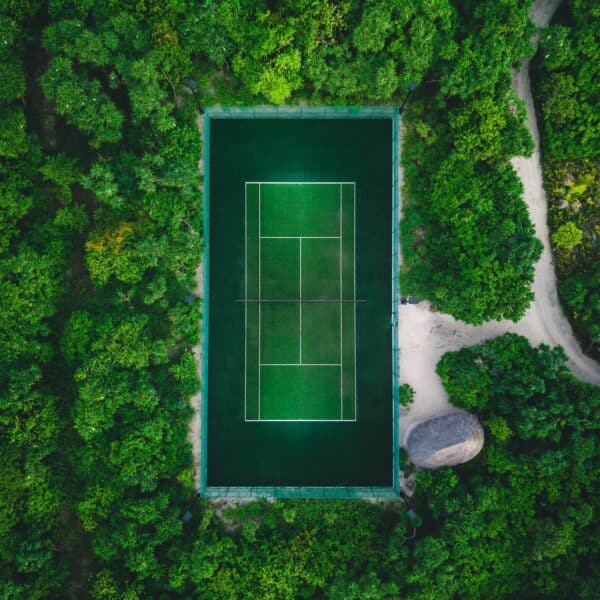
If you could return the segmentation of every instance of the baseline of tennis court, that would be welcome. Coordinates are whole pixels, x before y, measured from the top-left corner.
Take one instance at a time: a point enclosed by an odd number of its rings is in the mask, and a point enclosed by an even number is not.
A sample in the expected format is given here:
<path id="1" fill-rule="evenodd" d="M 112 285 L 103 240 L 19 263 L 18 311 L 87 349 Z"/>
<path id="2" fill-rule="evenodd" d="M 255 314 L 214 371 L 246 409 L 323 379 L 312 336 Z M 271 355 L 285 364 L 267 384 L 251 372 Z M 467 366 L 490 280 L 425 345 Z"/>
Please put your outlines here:
<path id="1" fill-rule="evenodd" d="M 356 315 L 355 182 L 252 182 L 245 183 L 245 376 L 245 421 L 356 421 L 357 408 L 356 379 Z"/>

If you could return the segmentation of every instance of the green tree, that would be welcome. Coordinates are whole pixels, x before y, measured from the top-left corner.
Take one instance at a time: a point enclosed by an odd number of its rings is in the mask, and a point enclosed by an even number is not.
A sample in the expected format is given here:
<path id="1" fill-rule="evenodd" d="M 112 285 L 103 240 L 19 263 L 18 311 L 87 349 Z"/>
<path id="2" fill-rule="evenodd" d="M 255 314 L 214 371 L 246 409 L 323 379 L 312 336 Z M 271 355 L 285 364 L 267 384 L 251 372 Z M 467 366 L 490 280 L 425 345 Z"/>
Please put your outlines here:
<path id="1" fill-rule="evenodd" d="M 410 582 L 444 597 L 462 596 L 503 598 L 512 595 L 532 597 L 543 595 L 565 598 L 586 593 L 579 574 L 589 566 L 588 545 L 596 535 L 590 519 L 590 492 L 597 503 L 596 487 L 599 474 L 593 463 L 600 450 L 596 432 L 600 425 L 600 389 L 579 382 L 567 371 L 565 355 L 560 348 L 531 348 L 525 338 L 508 334 L 484 343 L 445 354 L 438 365 L 438 372 L 455 405 L 476 410 L 486 427 L 491 429 L 481 454 L 447 485 L 450 469 L 418 474 L 418 491 L 423 507 L 440 527 L 435 537 L 417 541 L 414 554 L 422 559 L 411 575 Z M 473 382 L 478 382 L 477 405 L 473 404 L 470 394 Z"/>
<path id="2" fill-rule="evenodd" d="M 539 75 L 536 95 L 541 107 L 544 124 L 544 146 L 548 157 L 555 159 L 597 157 L 600 151 L 600 126 L 598 90 L 600 51 L 594 40 L 598 38 L 600 29 L 596 4 L 589 0 L 568 3 L 564 18 L 565 22 L 552 25 L 542 37 L 539 66 Z"/>
<path id="3" fill-rule="evenodd" d="M 570 250 L 581 243 L 583 238 L 583 231 L 577 227 L 576 223 L 568 222 L 558 228 L 552 235 L 552 240 L 554 244 L 565 250 Z"/>
<path id="4" fill-rule="evenodd" d="M 80 75 L 74 70 L 71 60 L 66 57 L 58 56 L 53 58 L 49 68 L 42 78 L 42 83 L 46 96 L 55 102 L 58 114 L 65 116 L 67 120 L 75 125 L 83 132 L 90 136 L 90 143 L 93 148 L 98 148 L 104 143 L 116 143 L 121 139 L 123 118 L 122 114 L 110 99 L 108 95 L 102 91 L 100 82 Z"/>
<path id="5" fill-rule="evenodd" d="M 541 244 L 534 236 L 534 231 L 521 198 L 521 184 L 510 165 L 481 168 L 471 163 L 452 158 L 443 162 L 432 178 L 433 182 L 431 196 L 423 202 L 429 209 L 430 232 L 422 242 L 430 268 L 421 277 L 428 276 L 429 280 L 421 283 L 408 279 L 409 292 L 413 283 L 415 295 L 427 296 L 429 288 L 433 300 L 440 309 L 468 322 L 478 324 L 487 320 L 507 318 L 517 320 L 522 316 L 533 297 L 530 287 L 534 272 L 534 265 L 541 253 Z M 410 276 L 409 265 L 405 269 L 405 279 Z"/>
<path id="6" fill-rule="evenodd" d="M 540 41 L 540 46 L 543 53 L 545 63 L 550 70 L 554 70 L 569 66 L 575 58 L 570 36 L 571 31 L 568 27 L 561 25 L 551 25 L 542 35 Z"/>
<path id="7" fill-rule="evenodd" d="M 516 155 L 530 155 L 533 149 L 533 142 L 530 136 L 522 126 L 525 116 L 525 111 L 523 103 L 511 94 L 507 102 L 500 102 L 489 96 L 474 99 L 472 102 L 463 104 L 460 109 L 451 113 L 449 119 L 452 136 L 456 150 L 456 156 L 464 160 L 479 161 L 496 161 Z"/>
<path id="8" fill-rule="evenodd" d="M 5 158 L 16 158 L 26 153 L 28 149 L 25 127 L 25 119 L 22 109 L 17 107 L 2 105 L 0 108 L 0 157 Z"/>
<path id="9" fill-rule="evenodd" d="M 527 57 L 531 51 L 529 39 L 534 29 L 528 17 L 529 4 L 518 0 L 510 0 L 501 4 L 489 1 L 480 2 L 466 9 L 461 21 L 460 34 L 461 40 L 458 50 L 454 53 L 455 59 L 444 65 L 441 84 L 441 91 L 443 95 L 456 96 L 465 100 L 482 93 L 492 94 L 500 85 L 507 87 L 510 69 L 522 59 Z"/>
<path id="10" fill-rule="evenodd" d="M 0 79 L 2 83 L 0 97 L 0 358 L 0 596 L 4 598 L 46 598 L 58 595 L 65 578 L 64 564 L 56 551 L 58 522 L 64 501 L 59 442 L 64 427 L 58 406 L 59 401 L 47 379 L 53 357 L 49 321 L 55 317 L 62 295 L 66 242 L 52 221 L 58 200 L 54 189 L 45 187 L 41 173 L 41 147 L 28 125 L 21 101 L 25 93 L 24 54 L 30 41 L 27 23 L 22 22 L 38 9 L 36 4 L 4 2 L 0 19 Z"/>
<path id="11" fill-rule="evenodd" d="M 534 63 L 535 98 L 541 118 L 541 128 L 544 156 L 544 180 L 549 202 L 549 219 L 560 298 L 574 331 L 580 340 L 583 350 L 599 359 L 598 336 L 600 329 L 600 307 L 597 301 L 600 285 L 598 265 L 600 258 L 596 237 L 600 223 L 600 212 L 597 201 L 600 178 L 598 163 L 600 144 L 598 115 L 600 110 L 598 86 L 600 55 L 596 41 L 600 33 L 597 4 L 588 0 L 568 1 L 556 15 L 556 21 L 542 34 L 540 51 Z"/>

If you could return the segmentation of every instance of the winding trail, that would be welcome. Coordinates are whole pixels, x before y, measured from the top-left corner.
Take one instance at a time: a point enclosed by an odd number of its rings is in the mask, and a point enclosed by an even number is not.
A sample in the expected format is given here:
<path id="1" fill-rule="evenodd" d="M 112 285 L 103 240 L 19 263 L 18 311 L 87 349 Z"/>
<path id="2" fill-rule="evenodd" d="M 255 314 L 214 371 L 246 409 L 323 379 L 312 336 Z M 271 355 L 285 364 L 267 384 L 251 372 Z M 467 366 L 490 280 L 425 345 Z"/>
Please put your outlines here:
<path id="1" fill-rule="evenodd" d="M 400 422 L 400 438 L 402 447 L 411 428 L 417 421 L 451 410 L 447 394 L 435 372 L 436 364 L 444 353 L 468 345 L 475 344 L 508 332 L 513 332 L 527 337 L 532 345 L 543 343 L 553 346 L 561 345 L 567 356 L 570 369 L 582 381 L 600 385 L 600 365 L 584 355 L 561 308 L 556 291 L 556 279 L 550 247 L 547 220 L 547 200 L 543 186 L 538 128 L 531 91 L 529 71 L 530 60 L 525 60 L 518 71 L 513 72 L 512 87 L 527 106 L 527 124 L 535 143 L 535 151 L 531 157 L 515 157 L 511 163 L 523 182 L 524 196 L 537 236 L 543 243 L 543 253 L 536 266 L 533 287 L 535 299 L 523 318 L 517 324 L 510 321 L 491 321 L 479 326 L 467 325 L 448 315 L 431 311 L 429 302 L 401 307 L 399 320 L 400 336 L 400 375 L 402 383 L 409 383 L 415 390 L 415 400 L 409 410 L 403 409 Z M 537 27 L 547 27 L 561 0 L 535 0 L 530 12 L 530 18 Z M 535 34 L 532 43 L 537 48 L 539 35 Z"/>

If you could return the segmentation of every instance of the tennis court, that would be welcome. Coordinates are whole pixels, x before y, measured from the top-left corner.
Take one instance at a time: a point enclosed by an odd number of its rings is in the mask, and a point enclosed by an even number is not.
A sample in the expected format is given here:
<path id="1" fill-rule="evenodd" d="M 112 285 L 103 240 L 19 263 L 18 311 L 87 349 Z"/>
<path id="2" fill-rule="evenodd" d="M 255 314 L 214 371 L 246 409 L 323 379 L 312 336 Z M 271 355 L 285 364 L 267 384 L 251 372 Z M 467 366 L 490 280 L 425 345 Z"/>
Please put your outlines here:
<path id="1" fill-rule="evenodd" d="M 397 425 L 398 421 L 397 337 L 395 316 L 398 290 L 397 172 L 398 110 L 390 107 L 211 107 L 205 112 L 204 294 L 203 312 L 200 494 L 209 497 L 354 497 L 387 498 L 399 494 Z"/>
<path id="2" fill-rule="evenodd" d="M 245 182 L 245 421 L 356 421 L 356 365 L 355 182 Z"/>

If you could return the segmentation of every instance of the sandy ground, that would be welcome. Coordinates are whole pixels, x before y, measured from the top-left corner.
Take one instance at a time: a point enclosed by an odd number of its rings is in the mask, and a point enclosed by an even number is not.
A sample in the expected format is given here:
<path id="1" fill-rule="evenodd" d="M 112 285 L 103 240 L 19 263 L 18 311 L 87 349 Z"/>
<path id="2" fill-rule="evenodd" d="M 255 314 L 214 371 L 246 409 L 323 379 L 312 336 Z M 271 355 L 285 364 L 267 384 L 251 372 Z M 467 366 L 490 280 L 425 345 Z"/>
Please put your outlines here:
<path id="1" fill-rule="evenodd" d="M 188 433 L 188 441 L 192 444 L 194 468 L 194 477 L 197 491 L 200 487 L 200 474 L 199 470 L 201 447 L 200 439 L 201 427 L 200 411 L 201 399 L 201 391 L 191 398 L 190 403 L 194 411 L 190 426 Z M 195 273 L 195 284 L 194 294 L 203 302 L 204 296 L 203 261 L 201 261 Z M 198 377 L 201 382 L 201 370 L 202 348 L 201 343 L 192 349 L 192 351 L 196 359 Z M 203 189 L 204 162 L 204 147 L 202 146 L 201 157 L 198 164 L 199 170 L 202 178 L 199 189 Z M 197 117 L 197 125 L 200 135 L 200 139 L 204 142 L 204 117 L 198 114 Z"/>
<path id="2" fill-rule="evenodd" d="M 513 73 L 513 88 L 527 106 L 527 125 L 537 146 L 531 158 L 517 157 L 511 162 L 523 182 L 524 195 L 537 236 L 543 242 L 544 248 L 542 256 L 536 267 L 534 283 L 535 300 L 521 321 L 515 323 L 508 321 L 493 321 L 477 327 L 464 324 L 447 315 L 431 311 L 429 303 L 402 306 L 399 319 L 400 337 L 400 382 L 410 384 L 415 390 L 415 401 L 409 410 L 404 410 L 400 423 L 400 439 L 403 446 L 412 426 L 420 420 L 451 410 L 447 395 L 435 371 L 436 364 L 445 352 L 483 341 L 507 332 L 518 333 L 528 338 L 533 345 L 545 343 L 551 346 L 562 345 L 568 357 L 570 368 L 579 379 L 600 385 L 600 366 L 583 354 L 561 309 L 556 292 L 556 279 L 549 244 L 549 236 L 546 218 L 547 202 L 543 186 L 539 147 L 539 135 L 532 98 L 529 75 L 529 61 L 524 61 L 520 70 Z M 548 24 L 560 0 L 536 0 L 530 13 L 533 23 L 540 27 Z M 537 35 L 532 42 L 537 45 Z"/>

